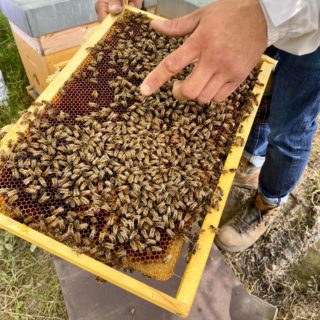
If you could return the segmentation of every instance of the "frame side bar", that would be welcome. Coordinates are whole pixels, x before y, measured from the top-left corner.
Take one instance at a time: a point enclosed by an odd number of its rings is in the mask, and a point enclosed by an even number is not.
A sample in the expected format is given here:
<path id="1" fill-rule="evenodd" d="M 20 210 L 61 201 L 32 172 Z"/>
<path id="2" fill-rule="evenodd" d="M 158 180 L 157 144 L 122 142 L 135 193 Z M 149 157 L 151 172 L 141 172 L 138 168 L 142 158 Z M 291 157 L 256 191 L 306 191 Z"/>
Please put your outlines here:
<path id="1" fill-rule="evenodd" d="M 186 316 L 189 310 L 188 306 L 172 297 L 137 280 L 83 254 L 78 254 L 69 247 L 22 224 L 0 213 L 0 227 L 5 230 L 63 259 L 91 273 L 96 275 L 121 288 L 146 300 L 180 316 Z"/>
<path id="2" fill-rule="evenodd" d="M 223 193 L 222 199 L 219 203 L 220 206 L 219 210 L 212 209 L 206 216 L 203 223 L 202 228 L 203 231 L 199 233 L 198 247 L 196 251 L 192 256 L 187 266 L 178 290 L 176 298 L 181 302 L 191 306 L 195 298 L 200 281 L 202 277 L 211 248 L 214 240 L 215 234 L 214 230 L 211 226 L 218 228 L 220 220 L 225 204 L 227 200 L 229 191 L 231 187 L 235 173 L 230 171 L 221 175 L 218 186 L 222 189 Z M 269 77 L 273 68 L 273 63 L 263 60 L 261 67 L 262 71 L 257 79 L 265 85 L 261 86 L 255 85 L 253 92 L 254 94 L 258 94 L 257 101 L 258 103 L 250 116 L 243 123 L 243 131 L 240 135 L 239 129 L 237 135 L 241 137 L 246 141 L 249 135 L 260 102 Z M 242 147 L 233 147 L 231 152 L 227 158 L 224 166 L 224 170 L 228 170 L 237 166 L 240 160 L 244 147 L 244 143 Z"/>

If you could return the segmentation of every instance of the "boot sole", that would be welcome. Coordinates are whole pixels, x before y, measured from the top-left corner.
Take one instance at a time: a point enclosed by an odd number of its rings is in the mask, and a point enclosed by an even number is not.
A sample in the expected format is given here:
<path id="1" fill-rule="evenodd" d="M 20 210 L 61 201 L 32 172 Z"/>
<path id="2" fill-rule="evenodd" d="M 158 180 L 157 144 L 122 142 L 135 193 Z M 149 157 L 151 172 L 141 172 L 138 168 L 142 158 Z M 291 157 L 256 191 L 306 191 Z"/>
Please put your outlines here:
<path id="1" fill-rule="evenodd" d="M 245 247 L 230 247 L 226 246 L 220 242 L 220 241 L 217 236 L 214 241 L 215 243 L 218 247 L 218 248 L 223 250 L 227 252 L 236 253 L 242 252 L 251 246 Z"/>
<path id="2" fill-rule="evenodd" d="M 233 184 L 233 185 L 238 187 L 252 190 L 256 190 L 258 189 L 258 185 L 256 185 L 246 184 L 234 181 Z"/>

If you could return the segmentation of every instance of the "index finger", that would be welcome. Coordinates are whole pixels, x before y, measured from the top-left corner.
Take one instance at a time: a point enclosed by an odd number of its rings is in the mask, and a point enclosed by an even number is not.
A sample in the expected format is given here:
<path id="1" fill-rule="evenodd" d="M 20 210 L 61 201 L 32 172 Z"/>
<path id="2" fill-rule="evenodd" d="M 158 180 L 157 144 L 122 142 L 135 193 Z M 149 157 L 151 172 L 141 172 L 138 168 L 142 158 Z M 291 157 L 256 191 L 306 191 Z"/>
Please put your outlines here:
<path id="1" fill-rule="evenodd" d="M 148 75 L 142 83 L 140 88 L 142 95 L 148 96 L 156 91 L 166 82 L 172 77 L 178 73 L 186 66 L 193 62 L 196 58 L 198 54 L 198 50 L 195 48 L 191 42 L 187 40 L 185 43 L 172 53 L 162 60 L 158 66 L 150 73 Z"/>
<path id="2" fill-rule="evenodd" d="M 98 17 L 99 22 L 101 22 L 105 19 L 108 14 L 108 3 L 100 1 L 97 1 L 95 7 L 96 12 Z"/>

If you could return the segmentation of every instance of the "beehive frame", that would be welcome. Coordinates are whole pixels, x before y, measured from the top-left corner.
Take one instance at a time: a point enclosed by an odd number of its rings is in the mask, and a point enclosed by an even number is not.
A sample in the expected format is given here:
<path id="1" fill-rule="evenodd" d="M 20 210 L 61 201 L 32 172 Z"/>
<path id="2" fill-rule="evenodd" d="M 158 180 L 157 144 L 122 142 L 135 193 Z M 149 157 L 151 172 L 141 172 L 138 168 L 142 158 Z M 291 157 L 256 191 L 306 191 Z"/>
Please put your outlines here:
<path id="1" fill-rule="evenodd" d="M 218 227 L 219 223 L 232 183 L 235 174 L 233 170 L 228 170 L 238 166 L 244 146 L 233 146 L 227 158 L 223 169 L 225 173 L 221 175 L 218 186 L 223 190 L 223 196 L 220 202 L 219 210 L 212 209 L 206 216 L 204 220 L 198 242 L 198 249 L 192 256 L 186 268 L 175 298 L 108 266 L 83 254 L 77 254 L 73 249 L 0 213 L 0 228 L 5 230 L 85 270 L 94 274 L 99 277 L 171 312 L 183 317 L 188 316 L 194 300 L 214 239 L 215 234 L 209 226 Z M 118 17 L 109 15 L 95 31 L 68 64 L 57 76 L 36 101 L 51 101 L 59 90 L 88 55 L 86 48 L 92 47 L 106 34 Z M 263 86 L 256 85 L 253 91 L 257 96 L 257 102 L 252 113 L 243 123 L 243 132 L 237 132 L 237 136 L 241 137 L 246 141 L 253 123 L 256 112 L 272 70 L 274 66 L 274 60 L 263 55 L 260 65 L 261 70 L 258 80 Z M 28 128 L 19 121 L 11 127 L 0 143 L 0 150 L 6 151 L 7 142 L 11 139 L 15 141 L 19 138 L 16 132 L 23 132 Z M 126 10 L 143 13 L 152 19 L 164 19 L 128 6 Z M 33 111 L 34 105 L 28 110 Z"/>

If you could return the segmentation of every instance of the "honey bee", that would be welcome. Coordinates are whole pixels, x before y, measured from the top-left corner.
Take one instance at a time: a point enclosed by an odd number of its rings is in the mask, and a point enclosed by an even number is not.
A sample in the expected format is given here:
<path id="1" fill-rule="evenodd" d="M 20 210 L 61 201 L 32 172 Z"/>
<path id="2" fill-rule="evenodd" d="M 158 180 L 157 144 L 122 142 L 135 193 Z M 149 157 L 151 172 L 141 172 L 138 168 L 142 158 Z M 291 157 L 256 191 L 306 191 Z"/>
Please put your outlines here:
<path id="1" fill-rule="evenodd" d="M 89 240 L 92 241 L 93 241 L 96 235 L 96 231 L 97 233 L 96 228 L 97 227 L 93 226 L 91 228 L 91 232 L 89 236 Z"/>
<path id="2" fill-rule="evenodd" d="M 162 252 L 162 248 L 158 246 L 151 246 L 151 251 L 156 252 Z"/>
<path id="3" fill-rule="evenodd" d="M 106 235 L 104 232 L 100 232 L 99 234 L 98 241 L 100 244 L 103 243 L 104 240 Z"/>
<path id="4" fill-rule="evenodd" d="M 116 252 L 117 257 L 120 258 L 127 256 L 127 252 L 124 248 L 123 250 L 120 250 Z"/>
<path id="5" fill-rule="evenodd" d="M 75 232 L 74 237 L 74 241 L 75 239 L 76 244 L 80 244 L 82 240 L 81 241 L 81 236 L 80 232 Z"/>
<path id="6" fill-rule="evenodd" d="M 218 229 L 212 225 L 209 226 L 209 227 L 212 232 L 217 234 L 218 233 Z"/>
<path id="7" fill-rule="evenodd" d="M 116 238 L 113 234 L 109 234 L 108 237 L 109 239 L 112 243 L 116 243 Z"/>
<path id="8" fill-rule="evenodd" d="M 47 193 L 43 193 L 41 197 L 39 199 L 39 203 L 43 203 L 47 202 L 50 198 L 50 197 Z"/>
<path id="9" fill-rule="evenodd" d="M 59 207 L 55 209 L 52 211 L 52 214 L 56 216 L 61 214 L 66 210 L 62 207 Z"/>
<path id="10" fill-rule="evenodd" d="M 133 251 L 138 251 L 138 247 L 136 241 L 130 241 L 130 247 L 131 247 Z"/>
<path id="11" fill-rule="evenodd" d="M 44 178 L 43 177 L 39 177 L 38 179 L 39 183 L 43 186 L 41 187 L 47 187 L 47 184 Z"/>
<path id="12" fill-rule="evenodd" d="M 97 90 L 95 88 L 92 93 L 92 95 L 94 98 L 98 98 L 99 94 Z"/>
<path id="13" fill-rule="evenodd" d="M 75 237 L 74 228 L 73 224 L 71 223 L 69 223 L 68 226 L 67 233 L 66 231 L 66 236 L 69 237 L 69 236 L 71 237 Z"/>
<path id="14" fill-rule="evenodd" d="M 38 189 L 34 186 L 31 186 L 27 188 L 26 187 L 25 192 L 31 195 L 36 195 L 38 193 Z"/>
<path id="15" fill-rule="evenodd" d="M 106 249 L 113 250 L 115 247 L 114 243 L 104 242 L 103 245 Z"/>
<path id="16" fill-rule="evenodd" d="M 81 230 L 85 230 L 89 227 L 88 223 L 82 223 L 78 225 L 78 230 L 83 231 Z"/>
<path id="17" fill-rule="evenodd" d="M 162 260 L 164 263 L 168 263 L 172 260 L 173 256 L 172 254 L 169 254 L 165 256 Z"/>
<path id="18" fill-rule="evenodd" d="M 154 239 L 146 239 L 146 244 L 151 245 L 156 245 L 156 240 Z"/>
<path id="19" fill-rule="evenodd" d="M 175 233 L 170 229 L 166 229 L 166 233 L 172 238 L 176 237 L 175 236 Z"/>

